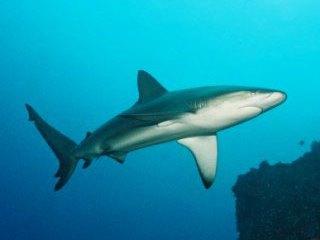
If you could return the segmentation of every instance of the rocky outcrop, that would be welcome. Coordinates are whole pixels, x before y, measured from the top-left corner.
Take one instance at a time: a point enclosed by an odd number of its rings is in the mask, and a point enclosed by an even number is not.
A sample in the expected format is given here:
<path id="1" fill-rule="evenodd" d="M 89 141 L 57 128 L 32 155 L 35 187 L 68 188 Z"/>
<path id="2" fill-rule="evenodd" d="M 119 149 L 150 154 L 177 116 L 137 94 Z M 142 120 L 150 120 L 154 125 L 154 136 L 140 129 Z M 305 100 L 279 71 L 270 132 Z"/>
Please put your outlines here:
<path id="1" fill-rule="evenodd" d="M 248 173 L 239 176 L 233 190 L 236 200 L 236 210 L 237 226 L 239 233 L 239 240 L 320 240 L 320 142 L 313 142 L 311 151 L 290 164 L 284 164 L 280 163 L 271 166 L 265 161 L 261 163 L 258 169 L 251 169 Z"/>

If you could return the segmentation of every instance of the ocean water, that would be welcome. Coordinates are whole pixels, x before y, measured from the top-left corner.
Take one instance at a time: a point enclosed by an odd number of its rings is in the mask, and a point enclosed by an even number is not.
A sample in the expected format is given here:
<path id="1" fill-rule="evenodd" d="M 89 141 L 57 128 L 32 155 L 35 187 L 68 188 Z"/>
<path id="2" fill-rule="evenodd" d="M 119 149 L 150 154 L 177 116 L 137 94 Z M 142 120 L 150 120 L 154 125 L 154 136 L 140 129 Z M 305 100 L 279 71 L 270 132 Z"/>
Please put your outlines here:
<path id="1" fill-rule="evenodd" d="M 0 140 L 1 157 L 0 166 L 0 239 L 6 240 L 27 239 L 183 239 L 237 239 L 235 201 L 231 189 L 239 175 L 258 165 L 263 159 L 271 162 L 291 162 L 308 150 L 311 142 L 320 138 L 319 122 L 320 84 L 320 2 L 316 0 L 250 0 L 184 1 L 170 0 L 76 1 L 2 0 L 0 4 L 0 84 L 1 129 Z M 96 161 L 86 171 L 78 167 L 68 184 L 59 192 L 52 191 L 55 181 L 53 176 L 58 166 L 58 161 L 35 128 L 27 119 L 24 103 L 29 102 L 51 124 L 68 136 L 78 142 L 83 139 L 87 131 L 92 131 L 117 113 L 131 106 L 137 99 L 136 75 L 139 68 L 148 71 L 170 90 L 212 85 L 237 85 L 273 88 L 285 91 L 289 95 L 286 103 L 253 120 L 219 133 L 219 158 L 217 179 L 209 190 L 204 189 L 191 154 L 175 142 L 154 146 L 130 153 L 125 163 L 121 165 L 109 158 L 103 157 Z M 302 139 L 307 143 L 302 147 L 297 143 Z"/>

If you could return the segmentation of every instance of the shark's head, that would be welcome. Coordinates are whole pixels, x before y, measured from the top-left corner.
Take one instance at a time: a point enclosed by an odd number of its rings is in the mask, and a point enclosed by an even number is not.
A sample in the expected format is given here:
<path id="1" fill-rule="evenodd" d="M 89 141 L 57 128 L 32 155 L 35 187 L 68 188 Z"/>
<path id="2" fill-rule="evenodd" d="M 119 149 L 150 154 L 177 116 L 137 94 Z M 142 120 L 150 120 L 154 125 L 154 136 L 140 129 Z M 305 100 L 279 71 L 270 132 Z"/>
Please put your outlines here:
<path id="1" fill-rule="evenodd" d="M 231 103 L 237 109 L 244 112 L 256 112 L 260 114 L 277 106 L 284 102 L 286 99 L 286 94 L 280 91 L 260 89 L 247 89 L 245 90 L 235 91 L 225 95 L 227 102 Z"/>
<path id="2" fill-rule="evenodd" d="M 219 96 L 216 95 L 208 100 L 208 106 L 210 110 L 210 114 L 215 121 L 216 128 L 221 129 L 232 126 L 255 117 L 283 103 L 286 99 L 286 94 L 281 91 L 264 89 L 250 88 L 246 88 L 234 87 L 220 92 Z"/>

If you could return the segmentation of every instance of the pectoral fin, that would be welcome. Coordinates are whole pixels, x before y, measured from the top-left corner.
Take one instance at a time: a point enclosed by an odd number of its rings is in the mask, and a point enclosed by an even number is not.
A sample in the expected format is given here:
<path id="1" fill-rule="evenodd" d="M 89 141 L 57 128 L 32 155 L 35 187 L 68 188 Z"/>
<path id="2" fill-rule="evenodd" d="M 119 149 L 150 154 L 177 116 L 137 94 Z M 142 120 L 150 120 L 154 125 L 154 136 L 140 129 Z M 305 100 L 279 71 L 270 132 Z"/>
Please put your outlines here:
<path id="1" fill-rule="evenodd" d="M 196 161 L 198 169 L 205 187 L 208 188 L 212 185 L 216 174 L 217 158 L 217 139 L 216 134 L 212 136 L 202 136 L 186 138 L 178 140 L 178 142 L 188 148 L 192 153 Z"/>

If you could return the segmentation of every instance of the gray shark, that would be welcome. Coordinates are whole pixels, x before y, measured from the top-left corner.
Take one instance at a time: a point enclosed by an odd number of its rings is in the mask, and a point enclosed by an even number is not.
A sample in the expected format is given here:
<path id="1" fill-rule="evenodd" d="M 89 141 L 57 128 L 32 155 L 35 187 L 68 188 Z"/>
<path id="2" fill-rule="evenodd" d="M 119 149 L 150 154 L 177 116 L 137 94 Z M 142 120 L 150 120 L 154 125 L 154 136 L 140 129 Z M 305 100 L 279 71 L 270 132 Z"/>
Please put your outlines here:
<path id="1" fill-rule="evenodd" d="M 231 127 L 256 117 L 282 103 L 286 100 L 286 94 L 281 91 L 259 88 L 232 86 L 221 86 L 205 87 L 175 91 L 168 91 L 154 78 L 142 69 L 138 73 L 138 81 L 139 99 L 132 107 L 108 121 L 92 133 L 88 132 L 84 140 L 77 144 L 45 122 L 31 106 L 26 104 L 29 115 L 29 120 L 34 122 L 39 131 L 59 160 L 59 168 L 55 176 L 59 179 L 55 187 L 56 191 L 60 189 L 67 183 L 80 159 L 84 160 L 83 168 L 87 168 L 93 160 L 102 156 L 108 156 L 123 164 L 128 153 L 141 148 L 170 141 L 176 141 L 190 150 L 196 161 L 201 178 L 205 187 L 209 188 L 212 184 L 216 175 L 217 157 L 217 133 L 221 130 Z"/>

